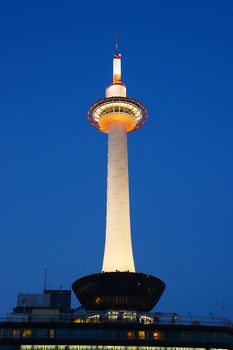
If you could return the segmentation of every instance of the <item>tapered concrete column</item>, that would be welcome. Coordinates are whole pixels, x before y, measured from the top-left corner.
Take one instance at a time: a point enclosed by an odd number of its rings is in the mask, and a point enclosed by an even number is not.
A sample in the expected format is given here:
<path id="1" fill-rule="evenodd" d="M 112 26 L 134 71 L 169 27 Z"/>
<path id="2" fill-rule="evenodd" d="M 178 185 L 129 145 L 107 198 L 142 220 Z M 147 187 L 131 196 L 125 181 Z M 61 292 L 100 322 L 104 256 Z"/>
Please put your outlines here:
<path id="1" fill-rule="evenodd" d="M 107 207 L 106 228 L 105 247 L 103 265 L 102 271 L 106 272 L 121 271 L 126 271 L 135 272 L 132 248 L 130 222 L 129 194 L 128 175 L 127 133 L 124 126 L 125 124 L 118 122 L 110 124 L 108 136 L 108 170 L 107 193 Z"/>

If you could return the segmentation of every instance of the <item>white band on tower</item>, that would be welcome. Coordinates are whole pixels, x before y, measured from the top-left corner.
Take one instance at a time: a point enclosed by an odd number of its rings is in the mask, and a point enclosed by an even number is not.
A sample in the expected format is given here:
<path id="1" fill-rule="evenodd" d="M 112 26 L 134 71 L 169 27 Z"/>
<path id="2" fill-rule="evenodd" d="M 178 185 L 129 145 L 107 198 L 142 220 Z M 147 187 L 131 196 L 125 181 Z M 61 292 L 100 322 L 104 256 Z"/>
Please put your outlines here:
<path id="1" fill-rule="evenodd" d="M 108 143 L 108 173 L 107 196 L 107 207 L 106 230 L 105 247 L 103 265 L 102 271 L 106 272 L 119 271 L 126 271 L 135 272 L 134 262 L 132 248 L 131 238 L 130 219 L 129 196 L 128 173 L 127 135 L 124 124 L 116 122 L 109 126 Z"/>

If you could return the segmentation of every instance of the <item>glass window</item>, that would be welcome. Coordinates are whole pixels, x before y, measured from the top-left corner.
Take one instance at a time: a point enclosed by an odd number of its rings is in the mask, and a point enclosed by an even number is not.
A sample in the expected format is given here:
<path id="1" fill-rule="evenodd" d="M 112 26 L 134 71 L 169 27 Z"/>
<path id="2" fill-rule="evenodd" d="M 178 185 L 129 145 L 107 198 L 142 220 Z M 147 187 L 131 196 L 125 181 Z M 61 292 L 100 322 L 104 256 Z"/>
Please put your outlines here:
<path id="1" fill-rule="evenodd" d="M 28 337 L 32 336 L 32 329 L 24 329 L 23 332 L 23 337 Z"/>
<path id="2" fill-rule="evenodd" d="M 145 331 L 144 330 L 140 330 L 139 332 L 138 330 L 138 335 L 139 339 L 145 339 Z"/>
<path id="3" fill-rule="evenodd" d="M 127 337 L 130 339 L 134 339 L 135 337 L 135 332 L 133 331 L 128 331 L 127 333 Z"/>
<path id="4" fill-rule="evenodd" d="M 15 337 L 20 337 L 20 330 L 18 329 L 13 329 L 12 332 L 12 336 Z"/>
<path id="5" fill-rule="evenodd" d="M 32 346 L 33 350 L 44 350 L 44 346 L 42 345 L 34 345 Z"/>
<path id="6" fill-rule="evenodd" d="M 50 338 L 54 338 L 55 336 L 55 329 L 50 329 L 49 332 L 49 336 Z"/>
<path id="7" fill-rule="evenodd" d="M 162 332 L 157 331 L 153 331 L 152 336 L 152 338 L 156 340 L 160 340 L 163 339 L 162 334 Z"/>
<path id="8" fill-rule="evenodd" d="M 32 346 L 30 345 L 21 345 L 20 349 L 23 350 L 31 350 L 32 348 Z"/>

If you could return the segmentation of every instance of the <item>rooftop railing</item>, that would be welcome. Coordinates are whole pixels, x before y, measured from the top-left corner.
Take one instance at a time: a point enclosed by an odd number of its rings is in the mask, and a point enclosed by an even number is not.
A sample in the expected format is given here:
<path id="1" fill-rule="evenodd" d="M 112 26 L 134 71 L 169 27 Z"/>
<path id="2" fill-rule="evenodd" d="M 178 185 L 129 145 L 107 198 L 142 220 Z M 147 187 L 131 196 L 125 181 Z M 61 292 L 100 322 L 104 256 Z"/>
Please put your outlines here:
<path id="1" fill-rule="evenodd" d="M 154 313 L 145 313 L 130 311 L 104 311 L 100 312 L 94 311 L 86 311 L 80 308 L 69 313 L 50 314 L 48 313 L 44 314 L 42 313 L 38 314 L 28 313 L 12 313 L 3 318 L 0 318 L 0 322 L 23 322 L 27 323 L 32 322 L 40 322 L 69 323 L 115 323 L 119 324 L 128 323 L 163 325 L 181 325 L 204 326 L 224 326 L 233 327 L 233 322 L 227 318 L 210 313 L 208 316 L 197 316 L 190 313 L 183 315 L 176 313 L 164 313 L 160 312 Z"/>

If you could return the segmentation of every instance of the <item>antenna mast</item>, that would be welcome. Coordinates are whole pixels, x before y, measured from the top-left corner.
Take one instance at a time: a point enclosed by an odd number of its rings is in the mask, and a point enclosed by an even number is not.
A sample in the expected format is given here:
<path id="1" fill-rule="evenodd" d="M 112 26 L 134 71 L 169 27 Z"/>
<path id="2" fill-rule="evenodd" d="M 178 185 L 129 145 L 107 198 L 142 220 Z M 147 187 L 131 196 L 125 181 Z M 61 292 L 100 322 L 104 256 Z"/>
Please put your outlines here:
<path id="1" fill-rule="evenodd" d="M 44 270 L 44 292 L 47 288 L 47 268 L 42 269 Z"/>
<path id="2" fill-rule="evenodd" d="M 116 33 L 116 53 L 118 53 L 118 33 Z"/>

